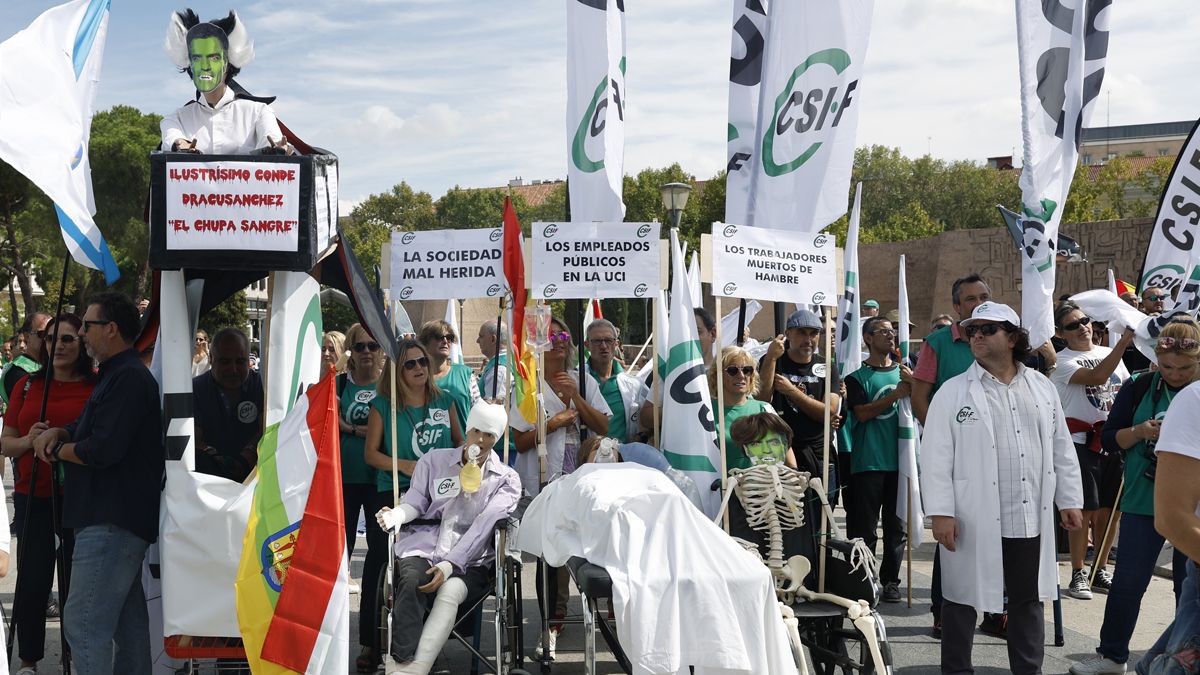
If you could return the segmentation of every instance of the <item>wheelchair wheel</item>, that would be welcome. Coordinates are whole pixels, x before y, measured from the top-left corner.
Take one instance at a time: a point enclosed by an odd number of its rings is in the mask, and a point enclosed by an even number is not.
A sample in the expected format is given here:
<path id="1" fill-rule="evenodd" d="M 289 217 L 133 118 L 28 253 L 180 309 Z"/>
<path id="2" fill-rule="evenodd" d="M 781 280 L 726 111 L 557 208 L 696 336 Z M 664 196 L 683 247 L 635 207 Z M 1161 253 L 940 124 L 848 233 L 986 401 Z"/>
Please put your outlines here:
<path id="1" fill-rule="evenodd" d="M 391 559 L 380 569 L 378 581 L 376 588 L 376 605 L 378 616 L 374 648 L 374 652 L 382 656 L 387 654 L 390 650 L 388 627 L 393 599 L 390 571 L 395 559 Z"/>

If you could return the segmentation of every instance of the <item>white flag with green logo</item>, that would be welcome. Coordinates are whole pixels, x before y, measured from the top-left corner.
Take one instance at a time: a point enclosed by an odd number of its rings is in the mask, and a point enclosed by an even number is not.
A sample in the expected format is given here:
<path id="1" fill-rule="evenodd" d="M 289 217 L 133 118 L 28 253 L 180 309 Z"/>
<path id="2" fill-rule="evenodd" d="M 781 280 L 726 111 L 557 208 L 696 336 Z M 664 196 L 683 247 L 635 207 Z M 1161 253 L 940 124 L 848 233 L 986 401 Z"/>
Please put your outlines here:
<path id="1" fill-rule="evenodd" d="M 325 374 L 321 367 L 321 347 L 323 327 L 319 293 L 320 285 L 306 272 L 272 272 L 268 341 L 265 372 L 266 402 L 265 425 L 270 426 L 280 422 L 293 407 L 298 397 L 302 396 L 309 386 L 316 384 Z"/>
<path id="2" fill-rule="evenodd" d="M 624 219 L 623 186 L 625 83 L 625 33 L 624 0 L 567 0 L 568 51 L 567 66 L 567 132 L 569 192 L 572 222 L 619 222 Z"/>
<path id="3" fill-rule="evenodd" d="M 918 464 L 920 449 L 920 436 L 910 397 L 901 398 L 897 406 L 899 431 L 898 458 L 897 515 L 900 520 L 911 524 L 909 546 L 918 546 L 923 542 L 924 518 L 920 492 Z M 901 363 L 908 362 L 910 354 L 909 342 L 910 338 L 909 323 L 910 316 L 906 283 L 906 258 L 901 254 L 899 263 L 898 306 L 897 342 L 900 351 Z M 908 507 L 910 503 L 913 509 L 910 515 Z"/>
<path id="4" fill-rule="evenodd" d="M 858 294 L 858 277 L 859 273 L 858 256 L 858 236 L 860 220 L 860 205 L 862 186 L 860 182 L 856 187 L 854 204 L 849 221 L 844 251 L 844 292 L 839 308 L 839 315 L 836 352 L 839 374 L 843 380 L 861 366 L 862 356 L 861 312 Z"/>
<path id="5" fill-rule="evenodd" d="M 1078 0 L 1073 8 L 1058 2 L 1049 3 L 1042 0 L 1016 0 L 1016 12 L 1022 116 L 1023 166 L 1019 181 L 1022 194 L 1022 321 L 1035 347 L 1047 341 L 1054 333 L 1052 312 L 1058 231 L 1065 203 L 1078 160 L 1078 144 L 1104 77 L 1111 0 Z"/>
<path id="6" fill-rule="evenodd" d="M 672 261 L 672 285 L 667 333 L 668 349 L 664 380 L 660 446 L 672 467 L 689 475 L 698 487 L 708 516 L 715 517 L 719 504 L 719 494 L 708 489 L 721 474 L 718 469 L 721 465 L 712 405 L 695 321 L 694 308 L 675 228 L 671 230 Z"/>
<path id="7" fill-rule="evenodd" d="M 747 225 L 787 230 L 818 231 L 845 214 L 854 153 L 862 77 L 873 11 L 873 0 L 796 0 L 771 5 L 759 98 L 760 102 Z"/>
<path id="8" fill-rule="evenodd" d="M 751 179 L 758 147 L 757 131 L 760 86 L 768 23 L 768 0 L 734 0 L 728 98 L 727 161 L 725 223 L 751 224 L 749 210 Z"/>

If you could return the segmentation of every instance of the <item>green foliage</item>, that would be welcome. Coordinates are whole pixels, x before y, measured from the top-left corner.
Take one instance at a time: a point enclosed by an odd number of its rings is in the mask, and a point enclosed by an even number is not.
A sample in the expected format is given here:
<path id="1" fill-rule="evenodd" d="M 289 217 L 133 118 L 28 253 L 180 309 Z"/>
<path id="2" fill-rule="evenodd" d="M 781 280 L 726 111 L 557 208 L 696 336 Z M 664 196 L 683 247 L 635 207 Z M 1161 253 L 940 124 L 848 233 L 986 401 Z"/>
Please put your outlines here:
<path id="1" fill-rule="evenodd" d="M 358 322 L 358 318 L 353 308 L 331 300 L 323 300 L 321 304 L 323 329 L 325 332 L 336 331 L 344 333 L 354 324 Z"/>
<path id="2" fill-rule="evenodd" d="M 200 318 L 198 326 L 212 336 L 219 330 L 226 327 L 233 327 L 246 331 L 248 324 L 247 301 L 245 290 L 240 290 Z"/>
<path id="3" fill-rule="evenodd" d="M 501 227 L 503 219 L 505 192 L 500 189 L 466 189 L 456 186 L 435 202 L 435 208 L 438 226 L 443 229 L 468 229 Z M 525 199 L 521 195 L 517 194 L 512 197 L 514 209 L 518 214 L 528 209 Z"/>

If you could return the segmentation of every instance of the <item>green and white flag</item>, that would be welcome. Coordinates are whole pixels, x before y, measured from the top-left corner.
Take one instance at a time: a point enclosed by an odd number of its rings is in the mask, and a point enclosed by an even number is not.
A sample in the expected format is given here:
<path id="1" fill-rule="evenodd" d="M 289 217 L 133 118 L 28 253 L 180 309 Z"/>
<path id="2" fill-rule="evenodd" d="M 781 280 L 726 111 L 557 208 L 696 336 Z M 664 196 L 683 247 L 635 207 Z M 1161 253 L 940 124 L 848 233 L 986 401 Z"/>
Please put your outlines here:
<path id="1" fill-rule="evenodd" d="M 862 354 L 861 311 L 858 293 L 859 266 L 858 261 L 858 236 L 860 220 L 860 207 L 862 184 L 859 183 L 856 188 L 853 207 L 848 225 L 847 237 L 844 250 L 844 292 L 840 303 L 836 350 L 835 351 L 840 375 L 843 380 L 861 366 Z"/>
<path id="2" fill-rule="evenodd" d="M 759 97 L 759 110 L 750 190 L 749 219 L 744 225 L 809 232 L 819 231 L 845 214 L 854 154 L 862 76 L 873 12 L 873 0 L 794 0 L 771 5 Z"/>
<path id="3" fill-rule="evenodd" d="M 568 182 L 572 222 L 619 222 L 624 220 L 623 186 L 625 82 L 625 25 L 624 0 L 567 0 L 568 49 L 567 64 L 567 112 Z"/>
<path id="4" fill-rule="evenodd" d="M 268 427 L 281 421 L 310 386 L 316 384 L 325 373 L 321 371 L 321 346 L 323 327 L 319 293 L 320 285 L 306 272 L 272 272 L 268 342 L 266 370 L 266 412 L 265 423 Z"/>
<path id="5" fill-rule="evenodd" d="M 734 0 L 728 99 L 727 162 L 725 223 L 752 225 L 752 221 L 749 211 L 751 180 L 755 167 L 758 142 L 757 129 L 761 81 L 768 23 L 768 0 Z"/>
<path id="6" fill-rule="evenodd" d="M 666 368 L 663 385 L 664 396 L 660 446 L 672 467 L 687 474 L 700 489 L 706 515 L 716 517 L 719 505 L 719 494 L 707 489 L 720 475 L 721 462 L 713 411 L 695 320 L 694 310 L 676 230 L 671 228 L 672 262 L 672 286 L 667 334 L 668 345 Z"/>
<path id="7" fill-rule="evenodd" d="M 923 541 L 924 517 L 920 492 L 918 462 L 920 451 L 920 436 L 910 397 L 904 397 L 898 402 L 899 446 L 897 501 L 897 516 L 902 522 L 911 523 L 909 546 L 919 546 Z M 906 258 L 901 254 L 899 263 L 898 298 L 898 312 L 897 339 L 902 363 L 909 361 L 909 320 L 910 316 L 906 283 Z M 908 508 L 909 502 L 914 509 L 910 515 Z"/>
<path id="8" fill-rule="evenodd" d="M 450 343 L 450 354 L 449 359 L 451 363 L 458 364 L 463 364 L 463 355 L 461 347 L 462 339 L 462 334 L 458 317 L 458 300 L 452 299 L 448 299 L 447 304 L 444 321 L 450 325 L 452 331 L 457 337 L 456 341 Z"/>

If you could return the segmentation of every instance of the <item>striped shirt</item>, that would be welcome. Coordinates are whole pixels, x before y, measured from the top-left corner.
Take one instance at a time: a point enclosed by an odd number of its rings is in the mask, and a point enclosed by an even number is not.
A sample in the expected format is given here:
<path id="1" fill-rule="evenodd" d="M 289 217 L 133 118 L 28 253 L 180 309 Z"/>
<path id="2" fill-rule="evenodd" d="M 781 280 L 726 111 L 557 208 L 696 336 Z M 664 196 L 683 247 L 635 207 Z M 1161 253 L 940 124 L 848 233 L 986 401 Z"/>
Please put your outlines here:
<path id="1" fill-rule="evenodd" d="M 1043 449 L 1040 445 L 1040 411 L 1033 391 L 1028 382 L 1028 370 L 1018 363 L 1016 375 L 1007 386 L 985 370 L 982 380 L 982 384 L 995 439 L 998 467 L 998 486 L 1000 502 L 1001 536 L 1005 538 L 1032 538 L 1040 535 L 1041 491 L 1041 469 L 1043 462 Z"/>

